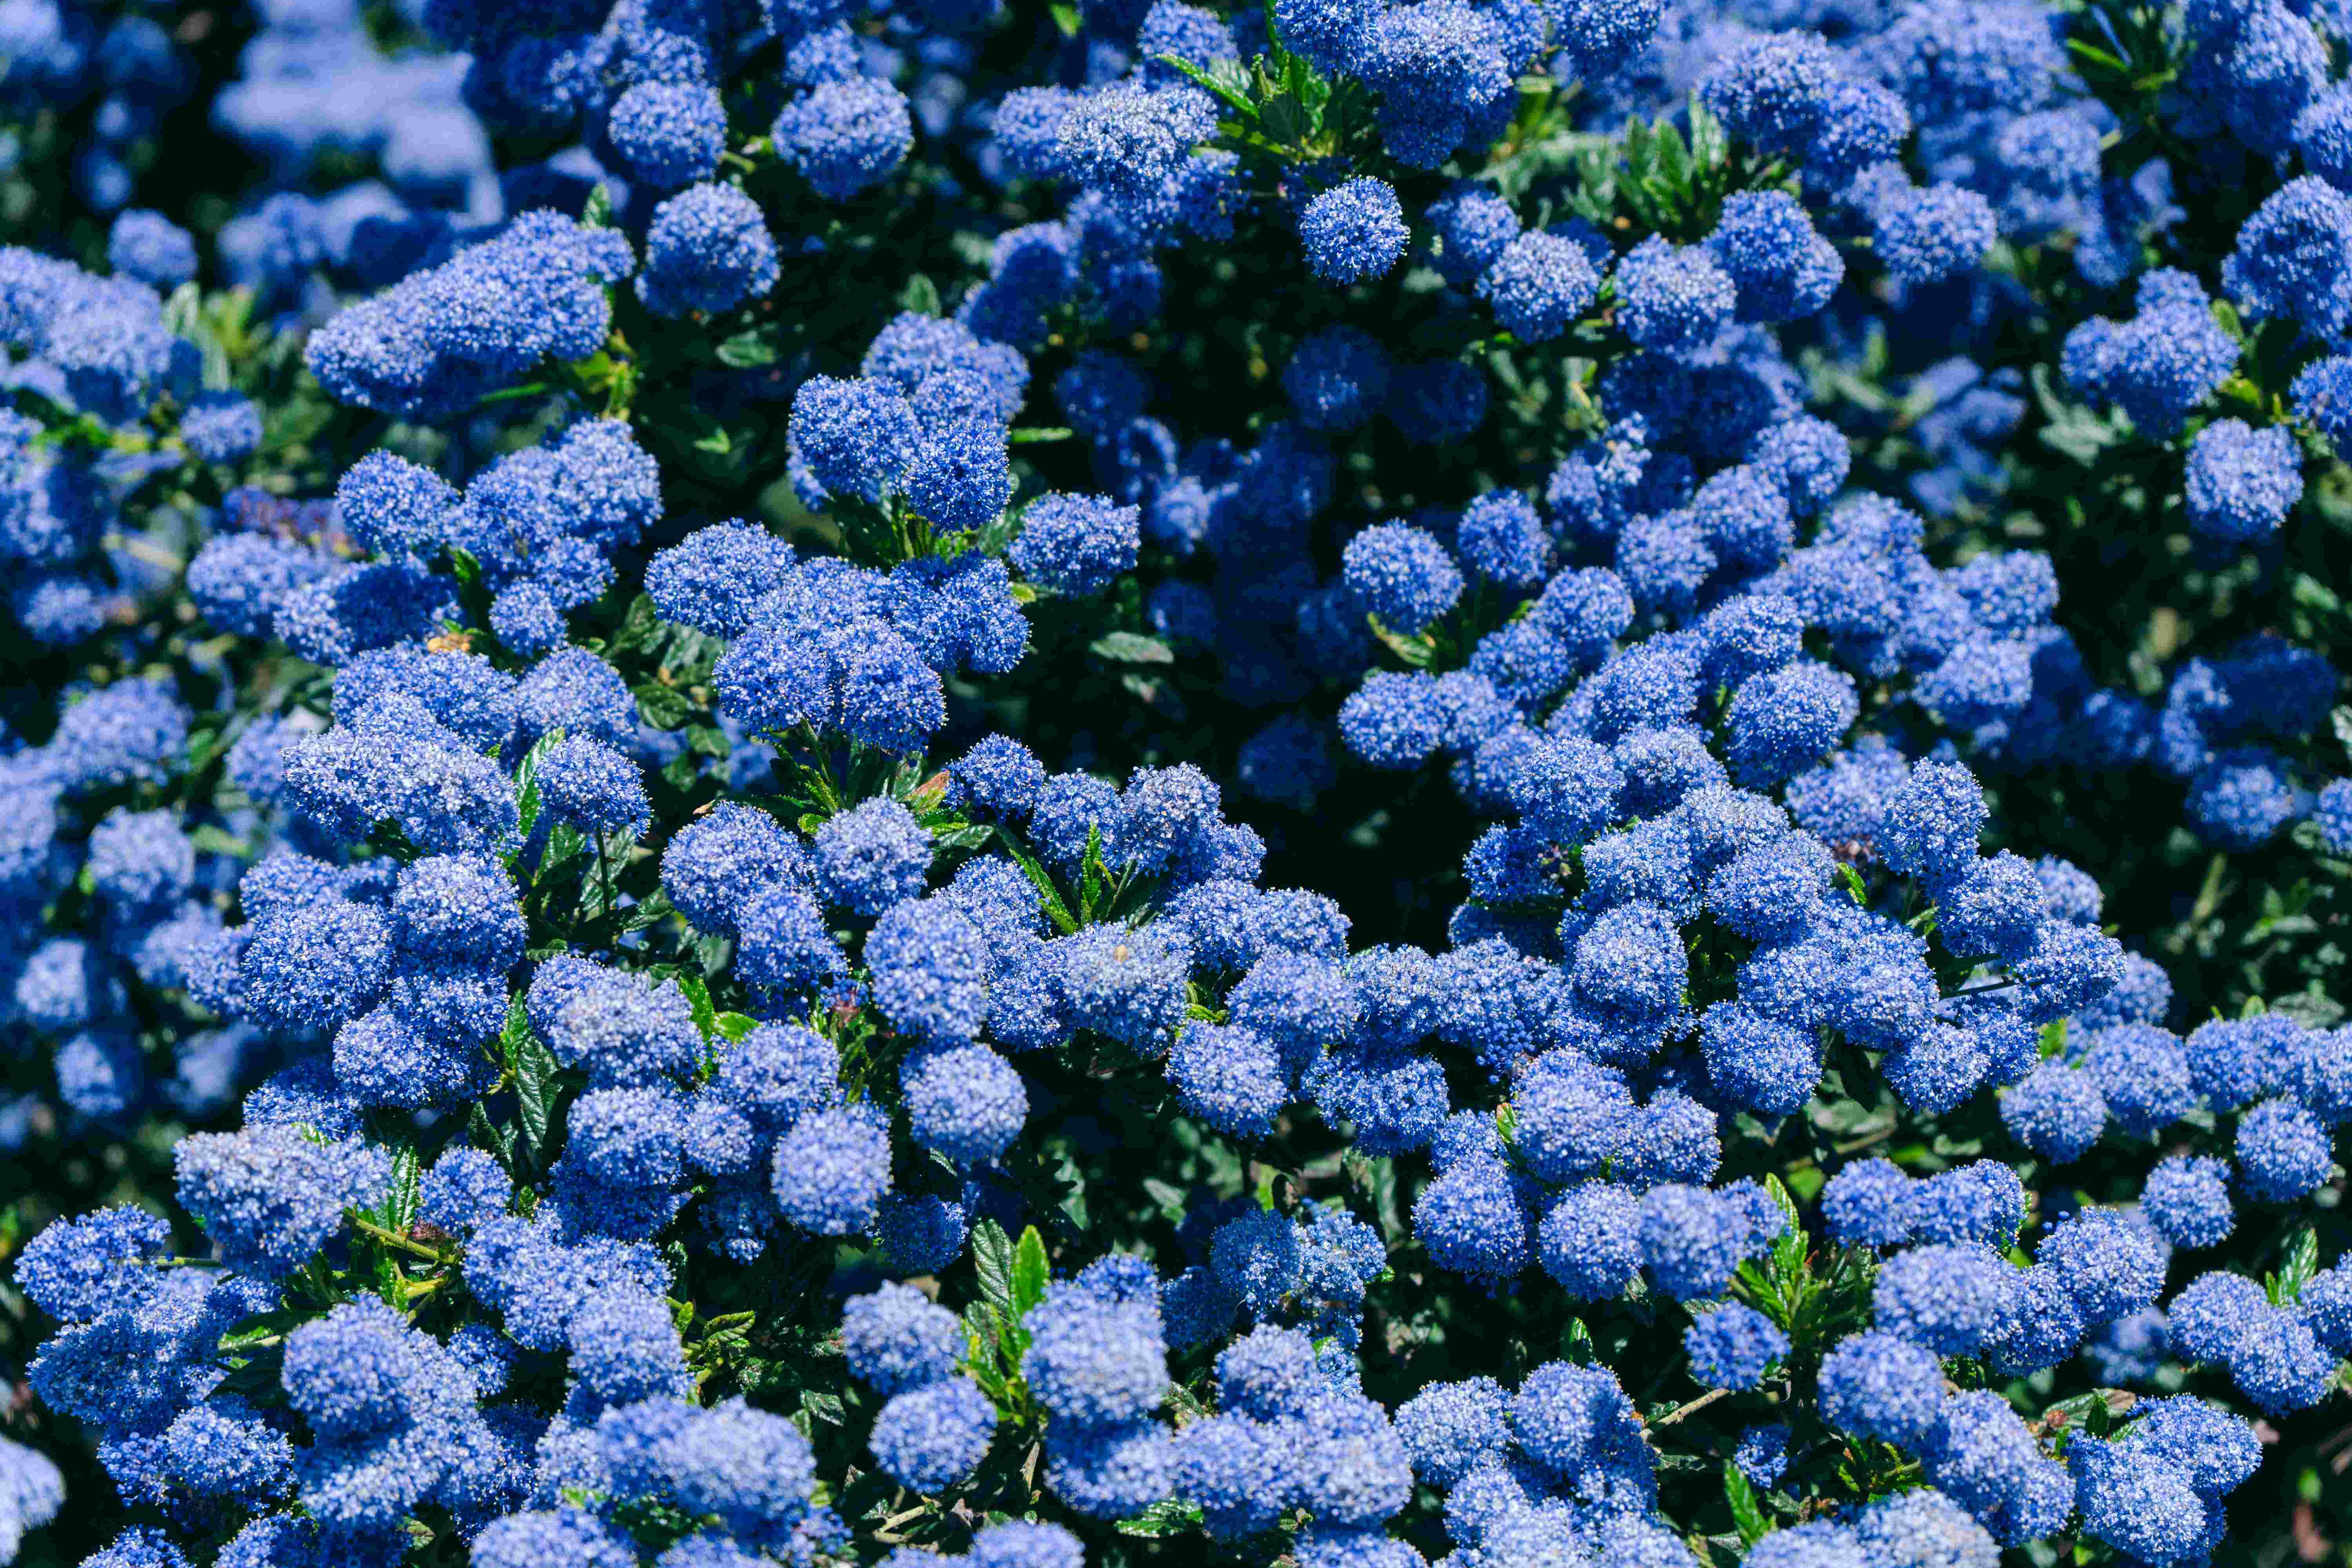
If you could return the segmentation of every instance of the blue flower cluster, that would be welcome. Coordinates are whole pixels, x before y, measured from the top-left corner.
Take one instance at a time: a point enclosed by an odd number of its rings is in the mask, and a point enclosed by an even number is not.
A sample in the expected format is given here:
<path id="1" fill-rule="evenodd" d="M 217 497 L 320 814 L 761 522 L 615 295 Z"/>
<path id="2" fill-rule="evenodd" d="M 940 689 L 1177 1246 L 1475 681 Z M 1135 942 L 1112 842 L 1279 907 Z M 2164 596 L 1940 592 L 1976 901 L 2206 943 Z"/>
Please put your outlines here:
<path id="1" fill-rule="evenodd" d="M 2335 992 L 2352 834 L 2338 533 L 2352 415 L 2352 31 L 2326 6 L 1931 0 L 1832 11 L 1718 0 L 1086 0 L 1073 6 L 714 0 L 270 4 L 236 23 L 26 0 L 0 22 L 0 202 L 78 257 L 0 248 L 0 540 L 20 682 L 0 696 L 0 1023 L 23 1067 L 0 1100 L 16 1289 L 0 1349 L 58 1421 L 0 1438 L 0 1563 L 45 1529 L 88 1567 L 1076 1568 L 1150 1554 L 1330 1567 L 1976 1568 L 2063 1549 L 2159 1568 L 2334 1543 L 2352 1517 L 2309 1489 L 2352 1355 L 2340 1131 L 2352 1119 L 2352 1037 Z M 215 153 L 223 189 L 165 189 Z"/>

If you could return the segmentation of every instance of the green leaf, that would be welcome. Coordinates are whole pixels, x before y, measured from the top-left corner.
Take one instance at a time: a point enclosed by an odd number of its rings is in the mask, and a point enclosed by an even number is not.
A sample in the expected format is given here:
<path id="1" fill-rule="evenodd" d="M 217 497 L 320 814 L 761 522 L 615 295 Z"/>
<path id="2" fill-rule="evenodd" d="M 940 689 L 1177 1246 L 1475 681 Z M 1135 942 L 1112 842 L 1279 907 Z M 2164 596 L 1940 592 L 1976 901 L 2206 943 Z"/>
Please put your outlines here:
<path id="1" fill-rule="evenodd" d="M 2331 719 L 2333 731 L 2339 743 L 2347 750 L 2347 753 L 2352 753 L 2352 706 L 2340 706 L 2332 710 Z"/>
<path id="2" fill-rule="evenodd" d="M 1133 632 L 1113 631 L 1089 644 L 1089 651 L 1102 658 L 1117 662 L 1135 664 L 1173 664 L 1176 657 L 1173 648 L 1160 638 Z"/>
<path id="3" fill-rule="evenodd" d="M 193 847 L 200 853 L 233 856 L 242 859 L 247 856 L 248 848 L 245 842 L 214 824 L 199 824 L 190 830 L 189 836 Z"/>
<path id="4" fill-rule="evenodd" d="M 2103 1393 L 2092 1395 L 2084 1413 L 2084 1427 L 2092 1437 L 2104 1439 L 2111 1434 L 2115 1425 L 2113 1413 Z"/>
<path id="5" fill-rule="evenodd" d="M 1013 1241 L 993 1219 L 984 1220 L 972 1230 L 971 1248 L 976 1276 L 983 1301 L 1002 1313 L 1010 1315 L 1014 1299 L 1013 1272 L 1015 1265 Z"/>
<path id="6" fill-rule="evenodd" d="M 721 364 L 737 369 L 753 368 L 774 363 L 780 356 L 777 349 L 761 329 L 752 328 L 737 333 L 722 341 L 716 349 L 716 354 Z"/>
<path id="7" fill-rule="evenodd" d="M 1072 428 L 1057 426 L 1013 427 L 1006 434 L 1007 445 L 1017 445 L 1052 443 L 1069 440 L 1075 433 Z"/>
<path id="8" fill-rule="evenodd" d="M 708 984 L 701 976 L 689 973 L 681 973 L 675 978 L 679 990 L 688 998 L 696 1027 L 706 1042 L 712 1039 L 717 1031 L 717 1016 Z"/>
<path id="9" fill-rule="evenodd" d="M 938 287 L 927 274 L 918 273 L 911 277 L 898 296 L 900 310 L 935 318 L 943 314 L 943 305 Z"/>
<path id="10" fill-rule="evenodd" d="M 558 1089 L 559 1064 L 530 1027 L 521 992 L 511 1002 L 508 1022 L 501 1038 L 501 1049 L 517 1093 L 520 1128 L 532 1167 L 537 1168 L 547 1141 L 554 1101 Z"/>
<path id="11" fill-rule="evenodd" d="M 1083 26 L 1082 16 L 1076 5 L 1060 3 L 1049 5 L 1049 12 L 1058 29 L 1066 38 L 1076 38 Z"/>
<path id="12" fill-rule="evenodd" d="M 402 1143 L 394 1152 L 392 1179 L 384 1205 L 381 1213 L 385 1228 L 404 1232 L 415 1220 L 417 1208 L 422 1162 L 416 1147 Z"/>
<path id="13" fill-rule="evenodd" d="M 1051 1275 L 1042 1236 L 1033 1225 L 1024 1228 L 1013 1258 L 1011 1286 L 1015 1318 L 1021 1316 L 1043 1300 Z"/>
<path id="14" fill-rule="evenodd" d="M 640 594 L 631 604 L 613 638 L 608 652 L 618 653 L 646 647 L 664 631 L 664 620 L 649 595 Z"/>
<path id="15" fill-rule="evenodd" d="M 2299 1227 L 2287 1243 L 2282 1269 L 2271 1279 L 2270 1297 L 2273 1304 L 2283 1306 L 2298 1300 L 2302 1290 L 2317 1270 L 2318 1261 L 2317 1237 L 2312 1226 L 2305 1225 Z"/>
<path id="16" fill-rule="evenodd" d="M 667 731 L 681 728 L 699 710 L 692 700 L 684 694 L 656 680 L 649 680 L 635 688 L 635 691 L 641 715 L 648 725 L 658 730 Z"/>
<path id="17" fill-rule="evenodd" d="M 1769 1531 L 1770 1526 L 1748 1481 L 1734 1462 L 1726 1461 L 1724 1468 L 1726 1497 L 1743 1545 L 1751 1546 Z"/>
<path id="18" fill-rule="evenodd" d="M 467 1136 L 475 1145 L 494 1155 L 511 1176 L 513 1173 L 513 1139 L 511 1133 L 492 1121 L 484 1104 L 478 1100 L 471 1106 L 467 1120 Z"/>
<path id="19" fill-rule="evenodd" d="M 1074 934 L 1079 928 L 1079 923 L 1068 910 L 1060 891 L 1052 878 L 1011 829 L 1000 826 L 997 831 L 1000 841 L 1040 892 L 1042 907 L 1063 934 Z"/>
<path id="20" fill-rule="evenodd" d="M 1167 53 L 1156 57 L 1158 61 L 1175 69 L 1220 99 L 1246 124 L 1257 121 L 1259 110 L 1240 86 L 1220 75 L 1208 72 L 1191 61 Z"/>
<path id="21" fill-rule="evenodd" d="M 1081 914 L 1090 921 L 1099 906 L 1108 871 L 1102 860 L 1102 837 L 1099 825 L 1091 824 L 1082 866 Z"/>
<path id="22" fill-rule="evenodd" d="M 1201 1527 L 1204 1517 L 1201 1507 L 1169 1499 L 1152 1505 L 1142 1513 L 1133 1518 L 1118 1521 L 1115 1528 L 1122 1534 L 1149 1538 L 1160 1538 L 1191 1534 Z"/>
<path id="23" fill-rule="evenodd" d="M 600 180 L 592 188 L 585 201 L 581 224 L 593 229 L 612 226 L 613 205 L 608 187 Z"/>
<path id="24" fill-rule="evenodd" d="M 1311 132 L 1307 110 L 1298 98 L 1286 91 L 1267 101 L 1261 110 L 1261 122 L 1266 137 L 1283 145 L 1295 145 L 1303 142 Z"/>
<path id="25" fill-rule="evenodd" d="M 721 1037 L 731 1041 L 740 1041 L 758 1026 L 758 1021 L 751 1016 L 735 1012 L 722 1012 L 716 1015 L 714 1026 Z"/>
<path id="26" fill-rule="evenodd" d="M 1580 1317 L 1570 1317 L 1561 1336 L 1560 1353 L 1563 1358 L 1576 1364 L 1589 1364 L 1595 1359 L 1595 1349 L 1590 1331 Z"/>

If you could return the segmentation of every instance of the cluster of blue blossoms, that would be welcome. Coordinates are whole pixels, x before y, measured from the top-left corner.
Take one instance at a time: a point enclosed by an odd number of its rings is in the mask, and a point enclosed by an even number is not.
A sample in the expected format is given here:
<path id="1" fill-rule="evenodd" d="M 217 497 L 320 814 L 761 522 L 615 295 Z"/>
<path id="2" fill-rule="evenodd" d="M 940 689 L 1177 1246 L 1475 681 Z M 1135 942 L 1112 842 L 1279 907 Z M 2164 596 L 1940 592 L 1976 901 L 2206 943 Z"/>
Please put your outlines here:
<path id="1" fill-rule="evenodd" d="M 128 205 L 205 28 L 32 0 L 1 18 L 0 121 L 93 117 L 74 172 L 86 262 L 0 249 L 0 557 L 31 700 L 0 700 L 0 1025 L 25 1069 L 0 1100 L 0 1154 L 70 1149 L 76 1198 L 1 1228 L 50 1457 L 0 1437 L 0 1563 L 43 1528 L 83 1530 L 82 1567 L 1058 1568 L 1169 1558 L 1316 1568 L 1995 1568 L 2006 1552 L 2200 1568 L 2264 1509 L 2266 1450 L 2315 1467 L 2352 1351 L 2339 1130 L 2352 1121 L 2352 1032 L 2327 990 L 2352 826 L 2334 569 L 2352 422 L 2352 99 L 2340 16 L 2279 0 L 2201 0 L 2180 13 L 1942 0 L 1846 7 L 1703 0 L 585 0 L 260 5 L 206 113 L 259 184 L 166 213 Z M 2308 935 L 2300 990 L 2226 952 Z M 2110 853 L 2105 816 L 2155 800 L 2158 845 Z M 2218 913 L 2245 875 L 2276 882 L 2252 931 Z M 1340 845 L 1402 866 L 1388 908 Z M 2157 605 L 2114 647 L 2109 597 Z"/>

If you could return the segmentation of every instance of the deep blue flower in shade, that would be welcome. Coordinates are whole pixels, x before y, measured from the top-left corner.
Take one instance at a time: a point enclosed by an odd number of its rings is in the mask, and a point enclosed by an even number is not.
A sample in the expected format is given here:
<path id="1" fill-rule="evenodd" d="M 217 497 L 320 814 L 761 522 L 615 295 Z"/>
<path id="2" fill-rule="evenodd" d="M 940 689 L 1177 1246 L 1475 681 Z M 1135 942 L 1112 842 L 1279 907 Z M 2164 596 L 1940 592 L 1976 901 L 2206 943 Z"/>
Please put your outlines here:
<path id="1" fill-rule="evenodd" d="M 1122 574 L 1134 568 L 1140 542 L 1139 509 L 1117 505 L 1105 498 L 1053 493 L 1041 497 L 1023 510 L 1021 531 L 1007 555 L 1012 564 L 1038 584 L 1082 598 L 1099 593 Z"/>
<path id="2" fill-rule="evenodd" d="M 1755 677 L 1742 684 L 1728 710 L 1728 752 L 1735 778 L 1750 788 L 1783 783 L 1834 748 L 1860 710 L 1853 679 L 1830 666 L 1802 660 Z"/>
<path id="3" fill-rule="evenodd" d="M 1378 342 L 1356 327 L 1339 322 L 1301 341 L 1283 372 L 1282 384 L 1302 423 L 1316 430 L 1349 430 L 1368 423 L 1379 410 L 1389 386 L 1391 362 Z"/>
<path id="4" fill-rule="evenodd" d="M 1492 490 L 1475 498 L 1465 510 L 1457 530 L 1457 544 L 1465 561 L 1479 576 L 1510 588 L 1534 588 L 1544 584 L 1551 547 L 1548 532 L 1535 507 L 1517 490 Z"/>
<path id="5" fill-rule="evenodd" d="M 1835 247 L 1821 237 L 1798 200 L 1784 191 L 1738 192 L 1726 198 L 1721 221 L 1705 244 L 1738 289 L 1736 317 L 1742 321 L 1780 322 L 1811 315 L 1826 304 L 1843 277 L 1844 266 Z"/>
<path id="6" fill-rule="evenodd" d="M 717 168 L 726 142 L 727 120 L 718 89 L 704 82 L 642 81 L 628 88 L 612 103 L 605 132 L 627 176 L 658 189 L 671 189 L 709 177 Z"/>
<path id="7" fill-rule="evenodd" d="M 1446 358 L 1399 367 L 1392 375 L 1384 414 L 1408 441 L 1423 445 L 1438 445 L 1463 438 L 1480 427 L 1486 415 L 1489 395 L 1485 374 L 1478 366 Z"/>
<path id="8" fill-rule="evenodd" d="M 1309 200 L 1297 220 L 1309 270 L 1328 282 L 1344 286 L 1375 279 L 1387 273 L 1402 255 L 1409 235 L 1394 189 L 1382 180 L 1359 175 Z"/>
<path id="9" fill-rule="evenodd" d="M 1654 236 L 1626 254 L 1618 263 L 1615 278 L 1619 299 L 1618 325 L 1638 346 L 1674 355 L 1686 355 L 1704 346 L 1734 312 L 1738 291 L 1734 282 L 1707 250 L 1698 247 L 1677 247 Z"/>
<path id="10" fill-rule="evenodd" d="M 1735 1302 L 1700 1313 L 1684 1337 L 1693 1377 L 1706 1386 L 1730 1389 L 1752 1388 L 1759 1384 L 1769 1365 L 1788 1352 L 1790 1342 L 1778 1327 L 1754 1309 Z"/>
<path id="11" fill-rule="evenodd" d="M 819 195 L 835 201 L 845 200 L 885 181 L 906 157 L 913 143 L 913 127 L 906 97 L 892 84 L 866 76 L 820 84 L 785 105 L 771 130 L 778 155 L 799 170 Z"/>
<path id="12" fill-rule="evenodd" d="M 1520 233 L 1521 225 L 1508 200 L 1492 187 L 1465 180 L 1455 183 L 1423 213 L 1437 242 L 1436 266 L 1448 281 L 1460 288 L 1474 284 Z"/>
<path id="13" fill-rule="evenodd" d="M 646 238 L 646 262 L 634 284 L 640 299 L 658 316 L 677 316 L 690 311 L 720 312 L 767 293 L 778 277 L 778 251 L 757 204 L 734 186 L 719 184 L 698 184 L 658 205 Z"/>
<path id="14" fill-rule="evenodd" d="M 1732 135 L 1772 155 L 1801 156 L 1827 122 L 1825 97 L 1843 74 L 1832 49 L 1817 33 L 1792 30 L 1759 38 L 1719 58 L 1700 87 L 1701 99 Z"/>
<path id="15" fill-rule="evenodd" d="M 2301 451 L 2291 431 L 2276 425 L 2256 428 L 2234 418 L 2215 421 L 2200 430 L 2190 445 L 2186 471 L 2185 504 L 2193 531 L 2227 542 L 2248 543 L 2275 532 L 2302 495 Z"/>
<path id="16" fill-rule="evenodd" d="M 1526 232 L 1512 237 L 1477 279 L 1476 291 L 1492 304 L 1498 324 L 1526 342 L 1543 342 L 1558 337 L 1594 303 L 1601 278 L 1581 247 L 1570 237 L 1547 232 Z"/>
<path id="17" fill-rule="evenodd" d="M 1893 277 L 1914 287 L 1935 282 L 1974 268 L 1997 238 L 1997 222 L 1990 205 L 1980 194 L 1949 184 L 1913 190 L 1884 205 L 1876 215 L 1874 235 L 1877 254 Z"/>
<path id="18" fill-rule="evenodd" d="M 2307 809 L 2308 797 L 2292 783 L 2283 758 L 2264 748 L 2246 747 L 2221 752 L 2199 769 L 2190 781 L 2186 807 L 2189 821 L 2209 843 L 2224 849 L 2245 850 L 2262 846 Z"/>

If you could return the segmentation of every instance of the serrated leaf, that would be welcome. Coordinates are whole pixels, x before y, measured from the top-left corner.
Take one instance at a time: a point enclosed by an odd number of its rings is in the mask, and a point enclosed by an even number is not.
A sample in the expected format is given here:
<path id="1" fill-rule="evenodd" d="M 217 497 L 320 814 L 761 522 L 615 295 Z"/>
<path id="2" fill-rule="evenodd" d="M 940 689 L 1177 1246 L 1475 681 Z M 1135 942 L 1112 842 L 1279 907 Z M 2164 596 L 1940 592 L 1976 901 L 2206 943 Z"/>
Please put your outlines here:
<path id="1" fill-rule="evenodd" d="M 1159 1538 L 1190 1534 L 1199 1529 L 1203 1520 L 1202 1510 L 1197 1505 L 1184 1503 L 1170 1499 L 1154 1504 L 1139 1515 L 1118 1521 L 1116 1528 L 1121 1534 L 1149 1538 Z"/>
<path id="2" fill-rule="evenodd" d="M 1081 916 L 1091 921 L 1099 905 L 1108 872 L 1102 859 L 1102 837 L 1099 824 L 1090 824 L 1087 840 L 1082 864 Z"/>
<path id="3" fill-rule="evenodd" d="M 529 1026 L 522 994 L 517 994 L 510 1005 L 509 1020 L 501 1038 L 501 1050 L 517 1094 L 519 1130 L 532 1169 L 539 1169 L 546 1144 L 558 1086 L 559 1064 Z"/>
<path id="4" fill-rule="evenodd" d="M 2314 1227 L 2305 1225 L 2298 1228 L 2286 1245 L 2284 1263 L 2276 1277 L 2277 1288 L 2273 1294 L 2274 1304 L 2283 1305 L 2298 1300 L 2303 1289 L 2318 1270 L 2318 1242 Z"/>
<path id="5" fill-rule="evenodd" d="M 688 1001 L 696 1028 L 707 1043 L 713 1038 L 717 1031 L 717 1015 L 708 984 L 701 976 L 689 973 L 681 973 L 676 977 L 676 984 Z"/>
<path id="6" fill-rule="evenodd" d="M 614 632 L 608 652 L 618 653 L 645 647 L 664 629 L 663 618 L 649 595 L 640 594 L 631 603 L 619 627 Z"/>
<path id="7" fill-rule="evenodd" d="M 1050 1277 L 1047 1257 L 1041 1234 L 1034 1226 L 1024 1228 L 1013 1258 L 1011 1286 L 1013 1307 L 1013 1315 L 1017 1319 L 1043 1300 Z"/>
<path id="8" fill-rule="evenodd" d="M 1751 1546 L 1769 1531 L 1770 1526 L 1748 1479 L 1733 1461 L 1726 1461 L 1724 1467 L 1726 1497 L 1743 1545 Z"/>
<path id="9" fill-rule="evenodd" d="M 1126 631 L 1113 631 L 1089 644 L 1089 650 L 1099 657 L 1117 662 L 1134 664 L 1173 664 L 1176 657 L 1171 646 L 1159 637 Z"/>
<path id="10" fill-rule="evenodd" d="M 404 1233 L 415 1220 L 418 1205 L 422 1160 L 415 1145 L 403 1143 L 394 1150 L 392 1177 L 382 1215 L 385 1228 Z"/>
<path id="11" fill-rule="evenodd" d="M 982 1300 L 1000 1313 L 1011 1315 L 1014 1299 L 1013 1281 L 1014 1258 L 1013 1243 L 998 1223 L 989 1218 L 974 1227 L 971 1234 L 971 1252 Z"/>
<path id="12" fill-rule="evenodd" d="M 1257 107 L 1239 87 L 1221 76 L 1204 70 L 1191 61 L 1173 55 L 1162 54 L 1156 57 L 1158 61 L 1173 68 L 1220 99 L 1245 123 L 1256 121 L 1259 112 Z"/>
<path id="13" fill-rule="evenodd" d="M 999 826 L 998 837 L 1010 856 L 1039 890 L 1042 906 L 1049 918 L 1063 934 L 1074 934 L 1079 928 L 1079 922 L 1069 911 L 1055 883 L 1042 865 L 1010 829 Z"/>
<path id="14" fill-rule="evenodd" d="M 1294 95 L 1285 90 L 1270 100 L 1261 108 L 1261 123 L 1265 135 L 1276 142 L 1285 145 L 1295 145 L 1302 142 L 1311 132 L 1305 105 Z"/>
<path id="15" fill-rule="evenodd" d="M 491 1121 L 485 1106 L 478 1100 L 470 1108 L 467 1120 L 467 1136 L 474 1145 L 493 1155 L 511 1177 L 513 1173 L 513 1140 L 511 1134 Z"/>

